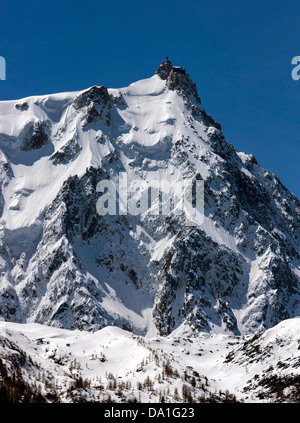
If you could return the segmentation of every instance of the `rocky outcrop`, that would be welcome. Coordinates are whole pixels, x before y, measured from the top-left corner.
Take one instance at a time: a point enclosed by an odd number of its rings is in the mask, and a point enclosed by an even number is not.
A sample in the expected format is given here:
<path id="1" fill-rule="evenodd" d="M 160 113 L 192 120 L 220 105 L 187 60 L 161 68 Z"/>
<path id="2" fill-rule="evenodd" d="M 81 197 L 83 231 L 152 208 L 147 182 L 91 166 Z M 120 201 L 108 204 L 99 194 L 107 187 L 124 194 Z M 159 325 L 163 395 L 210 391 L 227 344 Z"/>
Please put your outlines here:
<path id="1" fill-rule="evenodd" d="M 51 121 L 38 121 L 36 122 L 31 122 L 28 127 L 27 134 L 20 148 L 24 151 L 29 151 L 39 149 L 41 148 L 50 142 L 49 130 L 51 126 Z"/>
<path id="2" fill-rule="evenodd" d="M 22 102 L 24 103 L 19 103 L 15 104 L 15 108 L 21 111 L 27 110 L 29 106 L 27 102 Z"/>
<path id="3" fill-rule="evenodd" d="M 82 150 L 76 139 L 71 139 L 59 149 L 59 150 L 52 154 L 51 158 L 53 163 L 56 164 L 63 163 L 65 164 L 75 160 L 79 155 L 81 150 Z"/>
<path id="4" fill-rule="evenodd" d="M 79 108 L 90 106 L 92 103 L 100 105 L 104 104 L 107 105 L 110 99 L 107 88 L 104 86 L 94 86 L 89 89 L 83 92 L 76 97 L 73 101 L 73 105 L 76 110 L 81 109 Z"/>
<path id="5" fill-rule="evenodd" d="M 161 79 L 166 80 L 171 72 L 172 72 L 173 68 L 172 64 L 169 60 L 165 60 L 167 61 L 162 62 L 159 66 L 156 72 L 156 74 L 160 76 Z"/>

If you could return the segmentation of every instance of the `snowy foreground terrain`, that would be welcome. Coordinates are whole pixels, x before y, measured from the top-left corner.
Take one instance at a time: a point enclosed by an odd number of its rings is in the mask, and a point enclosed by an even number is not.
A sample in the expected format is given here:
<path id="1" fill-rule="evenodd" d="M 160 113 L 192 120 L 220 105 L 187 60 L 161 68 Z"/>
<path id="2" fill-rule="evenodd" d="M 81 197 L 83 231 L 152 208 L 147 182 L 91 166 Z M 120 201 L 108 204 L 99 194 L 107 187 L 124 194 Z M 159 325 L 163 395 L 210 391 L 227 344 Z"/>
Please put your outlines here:
<path id="1" fill-rule="evenodd" d="M 144 402 L 155 403 L 164 401 L 173 403 L 188 402 L 298 402 L 300 383 L 299 376 L 300 318 L 294 318 L 283 322 L 259 335 L 242 337 L 220 334 L 202 334 L 192 339 L 180 332 L 167 337 L 140 337 L 116 327 L 107 327 L 94 333 L 76 330 L 72 331 L 33 324 L 0 323 L 0 354 L 2 362 L 9 372 L 13 363 L 15 369 L 19 366 L 20 376 L 48 401 L 71 402 L 91 401 L 100 402 Z"/>
<path id="2" fill-rule="evenodd" d="M 32 97 L 0 103 L 0 397 L 4 402 L 12 395 L 15 401 L 117 401 L 184 402 L 273 401 L 299 401 L 300 231 L 300 202 L 273 173 L 262 168 L 253 155 L 236 151 L 222 132 L 221 126 L 204 110 L 194 82 L 185 71 L 167 60 L 162 62 L 153 76 L 119 89 L 94 86 L 82 91 Z M 118 190 L 116 214 L 100 215 L 97 206 L 105 194 L 97 188 L 101 181 L 107 181 Z M 168 197 L 149 189 L 152 181 L 173 183 L 172 208 Z M 194 204 L 198 197 L 203 199 L 204 209 L 200 219 L 193 220 Z M 180 213 L 181 197 L 191 199 L 184 203 L 184 213 Z M 202 197 L 195 189 L 195 184 L 202 182 Z M 146 200 L 148 208 L 144 209 L 142 198 Z"/>

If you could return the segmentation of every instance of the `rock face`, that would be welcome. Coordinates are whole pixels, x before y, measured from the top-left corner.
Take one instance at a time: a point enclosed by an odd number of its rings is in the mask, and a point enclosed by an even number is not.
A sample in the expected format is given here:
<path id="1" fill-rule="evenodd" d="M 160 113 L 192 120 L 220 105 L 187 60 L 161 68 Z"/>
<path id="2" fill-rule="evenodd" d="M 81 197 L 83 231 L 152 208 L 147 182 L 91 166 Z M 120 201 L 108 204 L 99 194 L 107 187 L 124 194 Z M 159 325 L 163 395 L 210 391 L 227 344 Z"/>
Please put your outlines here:
<path id="1" fill-rule="evenodd" d="M 21 150 L 25 151 L 29 151 L 42 148 L 44 146 L 50 142 L 50 140 L 47 129 L 51 124 L 49 121 L 44 121 L 42 122 L 33 122 L 35 123 L 29 125 L 28 132 L 28 133 L 25 138 L 23 145 L 21 146 Z"/>
<path id="2" fill-rule="evenodd" d="M 277 176 L 263 169 L 252 155 L 237 152 L 221 131 L 221 125 L 205 112 L 193 81 L 187 74 L 167 61 L 161 64 L 154 76 L 118 90 L 94 86 L 85 91 L 26 99 L 26 108 L 17 108 L 13 102 L 0 103 L 0 121 L 3 132 L 0 136 L 1 157 L 0 166 L 1 244 L 0 315 L 5 320 L 19 322 L 35 322 L 71 329 L 95 330 L 111 324 L 141 334 L 198 333 L 202 331 L 242 333 L 261 331 L 299 314 L 299 291 L 300 259 L 299 250 L 300 202 L 280 181 Z M 100 216 L 95 209 L 100 194 L 97 190 L 98 181 L 109 180 L 118 186 L 120 172 L 125 172 L 130 180 L 142 187 L 142 181 L 171 178 L 176 184 L 181 180 L 204 179 L 204 218 L 201 225 L 188 226 L 186 216 L 172 211 L 166 215 L 152 213 L 157 205 L 140 214 L 121 214 Z"/>
<path id="3" fill-rule="evenodd" d="M 170 62 L 167 58 L 166 61 L 162 62 L 159 66 L 156 72 L 156 73 L 162 80 L 166 80 L 171 72 L 172 72 L 173 68 L 171 61 Z"/>

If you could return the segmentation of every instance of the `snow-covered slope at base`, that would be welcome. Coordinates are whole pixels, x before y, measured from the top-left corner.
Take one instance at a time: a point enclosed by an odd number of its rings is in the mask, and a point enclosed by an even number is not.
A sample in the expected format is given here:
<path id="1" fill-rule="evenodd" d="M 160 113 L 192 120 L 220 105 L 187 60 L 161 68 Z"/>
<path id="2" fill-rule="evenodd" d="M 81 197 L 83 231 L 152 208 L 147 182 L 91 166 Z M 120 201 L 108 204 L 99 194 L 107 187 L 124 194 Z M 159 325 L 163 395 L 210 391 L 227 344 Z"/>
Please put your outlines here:
<path id="1" fill-rule="evenodd" d="M 132 331 L 137 335 L 167 335 L 183 326 L 196 336 L 199 331 L 241 334 L 251 333 L 269 328 L 283 320 L 299 315 L 299 260 L 300 202 L 281 183 L 275 175 L 261 168 L 253 156 L 237 152 L 221 133 L 221 127 L 203 108 L 194 83 L 187 74 L 181 73 L 168 62 L 163 62 L 155 75 L 120 89 L 95 86 L 83 91 L 28 98 L 0 103 L 0 315 L 4 320 L 16 322 L 35 322 L 68 329 L 82 329 L 94 331 L 109 325 Z M 204 219 L 200 226 L 189 227 L 187 217 L 172 212 L 165 216 L 155 214 L 159 209 L 159 200 L 154 201 L 151 208 L 140 215 L 98 216 L 95 203 L 101 194 L 95 190 L 99 180 L 109 179 L 118 184 L 119 172 L 126 172 L 128 179 L 141 187 L 143 182 L 167 180 L 175 181 L 175 194 L 179 195 L 179 180 L 204 180 Z"/>
<path id="2" fill-rule="evenodd" d="M 247 402 L 297 402 L 300 398 L 299 382 L 300 374 L 299 348 L 300 342 L 300 318 L 287 320 L 257 336 L 239 337 L 221 334 L 201 334 L 193 339 L 173 336 L 148 338 L 138 337 L 117 327 L 107 327 L 97 332 L 71 331 L 35 324 L 17 324 L 5 322 L 0 322 L 0 353 L 2 362 L 12 375 L 18 366 L 22 377 L 25 382 L 35 381 L 41 392 L 50 401 L 57 397 L 61 402 L 92 401 L 103 401 L 107 400 L 119 402 L 134 400 L 145 402 L 161 402 L 163 397 L 166 402 L 242 401 Z M 26 360 L 22 359 L 22 352 L 26 352 Z"/>

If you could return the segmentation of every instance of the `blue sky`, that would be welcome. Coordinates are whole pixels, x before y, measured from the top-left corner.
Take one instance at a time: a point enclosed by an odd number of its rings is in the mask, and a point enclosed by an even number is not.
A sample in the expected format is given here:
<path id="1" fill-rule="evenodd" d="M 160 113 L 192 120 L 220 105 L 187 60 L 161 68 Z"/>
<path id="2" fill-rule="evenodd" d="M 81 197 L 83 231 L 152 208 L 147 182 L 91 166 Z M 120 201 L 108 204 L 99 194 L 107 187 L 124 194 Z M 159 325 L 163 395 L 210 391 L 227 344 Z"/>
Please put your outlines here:
<path id="1" fill-rule="evenodd" d="M 299 168 L 300 144 L 300 81 L 295 81 L 291 78 L 292 58 L 300 55 L 300 2 L 296 0 L 286 2 L 270 0 L 232 0 L 114 1 L 47 1 L 17 1 L 2 3 L 0 14 L 0 56 L 5 57 L 7 68 L 6 81 L 0 81 L 0 100 L 15 99 L 31 95 L 80 90 L 96 84 L 115 88 L 125 86 L 137 80 L 151 76 L 168 51 L 173 64 L 183 66 L 196 83 L 203 105 L 209 114 L 221 123 L 226 138 L 230 140 L 237 150 L 254 154 L 261 166 L 276 173 L 287 187 L 300 198 L 300 172 Z"/>

